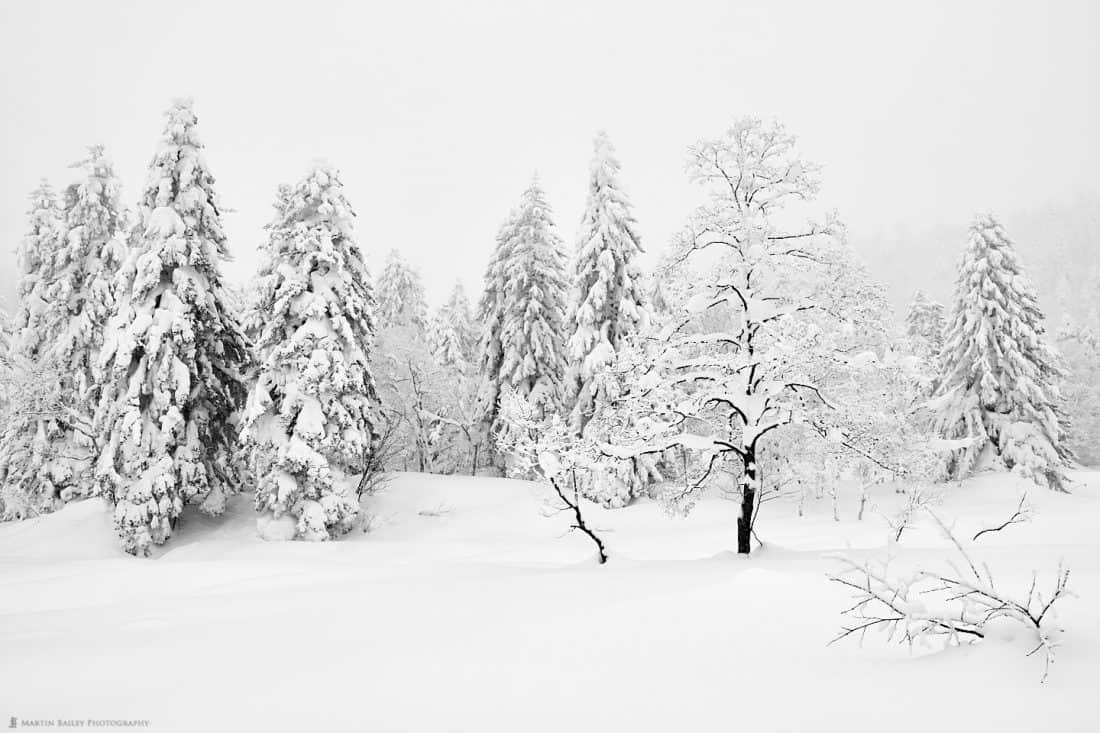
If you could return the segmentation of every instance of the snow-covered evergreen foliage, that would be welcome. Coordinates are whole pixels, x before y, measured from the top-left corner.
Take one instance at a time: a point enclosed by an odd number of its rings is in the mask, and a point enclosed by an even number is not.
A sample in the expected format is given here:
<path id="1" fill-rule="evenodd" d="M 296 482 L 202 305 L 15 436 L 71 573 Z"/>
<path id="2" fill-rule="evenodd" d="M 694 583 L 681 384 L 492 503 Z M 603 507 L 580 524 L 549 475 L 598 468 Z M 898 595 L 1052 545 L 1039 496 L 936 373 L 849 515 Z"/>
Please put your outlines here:
<path id="1" fill-rule="evenodd" d="M 73 485 L 64 492 L 63 499 L 72 493 L 86 495 L 93 492 L 92 462 L 98 449 L 92 429 L 94 410 L 101 393 L 101 375 L 97 367 L 108 321 L 114 309 L 113 284 L 125 253 L 126 211 L 120 200 L 121 184 L 101 146 L 92 146 L 88 158 L 73 165 L 83 171 L 84 178 L 66 189 L 60 245 L 57 249 L 54 266 L 54 279 L 49 286 L 48 333 L 57 334 L 50 348 L 59 377 L 62 403 L 68 407 L 69 417 L 59 423 L 63 433 L 61 451 L 69 459 L 73 473 Z"/>
<path id="2" fill-rule="evenodd" d="M 1092 328 L 1079 324 L 1067 314 L 1057 335 L 1059 348 L 1065 359 L 1067 372 L 1062 393 L 1071 428 L 1068 438 L 1069 447 L 1078 461 L 1087 466 L 1100 466 L 1100 337 Z M 1089 320 L 1095 324 L 1099 321 L 1094 317 Z"/>
<path id="3" fill-rule="evenodd" d="M 430 335 L 433 354 L 442 365 L 454 369 L 463 374 L 469 374 L 474 360 L 478 338 L 478 330 L 474 320 L 472 310 L 464 288 L 458 281 L 448 299 L 436 313 Z"/>
<path id="4" fill-rule="evenodd" d="M 907 312 L 904 325 L 903 340 L 900 346 L 910 358 L 909 370 L 918 395 L 926 398 L 935 391 L 941 368 L 940 361 L 946 330 L 945 308 L 941 304 L 928 298 L 923 290 L 917 290 Z"/>
<path id="5" fill-rule="evenodd" d="M 73 165 L 84 173 L 84 178 L 66 188 L 59 214 L 48 187 L 37 190 L 30 234 L 24 244 L 22 259 L 25 268 L 19 317 L 24 324 L 8 361 L 9 377 L 26 393 L 19 396 L 20 409 L 13 410 L 6 422 L 5 448 L 0 448 L 0 463 L 7 468 L 9 497 L 22 492 L 21 503 L 34 512 L 46 511 L 62 500 L 91 493 L 94 484 L 91 467 L 97 449 L 92 428 L 93 410 L 99 396 L 98 372 L 95 367 L 104 339 L 105 325 L 113 307 L 111 286 L 122 255 L 125 212 L 119 201 L 120 184 L 101 146 L 93 146 L 87 159 Z"/>
<path id="6" fill-rule="evenodd" d="M 482 380 L 478 398 L 484 436 L 490 436 L 498 430 L 499 398 L 503 389 L 510 388 L 543 410 L 555 411 L 561 407 L 565 359 L 565 317 L 566 287 L 564 258 L 561 241 L 554 229 L 550 209 L 536 179 L 526 190 L 521 200 L 499 232 L 496 246 L 485 275 L 485 290 L 478 309 L 483 330 L 479 347 L 478 365 Z"/>
<path id="7" fill-rule="evenodd" d="M 380 329 L 409 326 L 422 330 L 427 328 L 427 308 L 425 292 L 418 272 L 394 249 L 389 252 L 384 268 L 378 278 L 376 287 L 377 301 L 377 321 Z"/>
<path id="8" fill-rule="evenodd" d="M 55 264 L 62 239 L 62 215 L 54 189 L 44 180 L 30 195 L 29 228 L 18 249 L 19 276 L 17 309 L 12 319 L 9 349 L 5 355 L 5 375 L 11 399 L 0 442 L 0 518 L 21 518 L 54 508 L 61 492 L 72 480 L 72 467 L 60 454 L 60 442 L 64 432 L 56 406 L 63 402 L 52 350 L 59 324 L 51 315 L 50 289 L 55 279 Z"/>
<path id="9" fill-rule="evenodd" d="M 54 348 L 72 381 L 72 390 L 79 400 L 97 403 L 99 393 L 94 367 L 105 339 L 104 332 L 114 306 L 112 286 L 125 253 L 126 211 L 120 200 L 121 184 L 101 146 L 92 146 L 87 158 L 72 167 L 82 169 L 86 177 L 65 190 L 63 237 L 55 263 L 55 281 L 51 284 L 50 297 L 55 303 L 59 339 Z"/>
<path id="10" fill-rule="evenodd" d="M 448 299 L 435 314 L 429 336 L 435 381 L 439 383 L 436 435 L 433 441 L 435 470 L 445 472 L 475 472 L 480 450 L 477 438 L 478 418 L 476 400 L 478 379 L 473 367 L 476 356 L 479 329 L 474 321 L 471 306 L 461 283 L 457 283 Z"/>
<path id="11" fill-rule="evenodd" d="M 59 506 L 64 490 L 69 487 L 86 454 L 71 457 L 62 451 L 64 433 L 62 426 L 73 423 L 75 415 L 60 388 L 62 377 L 55 360 L 49 358 L 29 359 L 14 353 L 6 356 L 0 363 L 0 380 L 3 390 L 3 411 L 0 416 L 5 426 L 3 443 L 0 447 L 0 468 L 4 472 L 0 481 L 0 520 L 21 519 L 53 510 Z"/>
<path id="12" fill-rule="evenodd" d="M 599 399 L 597 377 L 606 370 L 621 342 L 648 326 L 649 319 L 640 268 L 636 260 L 642 250 L 629 200 L 621 189 L 618 177 L 620 166 L 607 133 L 601 132 L 596 136 L 590 169 L 587 199 L 578 239 L 574 271 L 574 293 L 569 315 L 569 382 L 575 398 L 571 419 L 574 430 L 580 433 L 591 419 Z"/>
<path id="13" fill-rule="evenodd" d="M 385 268 L 378 278 L 376 289 L 379 295 L 379 341 L 374 360 L 374 367 L 383 406 L 384 430 L 388 447 L 386 468 L 432 472 L 446 469 L 439 463 L 443 447 L 444 426 L 441 422 L 455 385 L 444 367 L 436 360 L 428 327 L 426 298 L 419 272 L 402 258 L 395 249 L 388 254 Z"/>
<path id="14" fill-rule="evenodd" d="M 115 503 L 115 524 L 127 552 L 148 555 L 152 545 L 166 542 L 186 504 L 197 502 L 206 513 L 220 514 L 227 494 L 237 491 L 239 480 L 236 468 L 237 414 L 247 392 L 242 373 L 249 358 L 248 345 L 226 297 L 219 266 L 229 253 L 212 175 L 206 165 L 190 101 L 177 101 L 170 107 L 161 143 L 151 162 L 128 255 L 119 273 L 116 314 L 110 320 L 100 362 L 104 375 L 103 393 L 96 421 L 102 451 L 96 469 L 105 494 Z"/>
<path id="15" fill-rule="evenodd" d="M 17 293 L 18 301 L 11 325 L 12 336 L 11 348 L 23 357 L 33 359 L 38 357 L 44 345 L 48 346 L 50 335 L 46 329 L 47 290 L 53 279 L 53 269 L 56 252 L 61 242 L 62 212 L 55 191 L 44 179 L 30 195 L 31 207 L 28 212 L 29 228 L 18 248 L 18 263 L 20 274 Z"/>
<path id="16" fill-rule="evenodd" d="M 1005 466 L 1054 489 L 1065 489 L 1065 469 L 1069 460 L 1059 386 L 1063 375 L 1058 356 L 1047 343 L 1042 313 L 1006 232 L 992 215 L 980 215 L 974 219 L 960 264 L 951 319 L 943 351 L 943 369 L 934 404 L 936 425 L 943 438 L 958 442 L 949 457 L 947 469 L 951 476 L 960 477 L 970 473 L 989 450 L 996 454 Z"/>
<path id="17" fill-rule="evenodd" d="M 451 373 L 434 358 L 423 329 L 409 323 L 403 326 L 392 326 L 380 332 L 374 362 L 383 408 L 384 430 L 389 446 L 386 468 L 396 470 L 434 472 L 446 469 L 438 463 L 442 449 L 444 427 L 441 422 L 456 385 Z"/>
<path id="18" fill-rule="evenodd" d="M 946 327 L 945 309 L 942 304 L 930 299 L 923 290 L 917 290 L 905 318 L 906 337 L 910 340 L 914 352 L 931 359 L 936 358 L 942 349 Z"/>
<path id="19" fill-rule="evenodd" d="M 366 468 L 377 437 L 378 401 L 369 361 L 374 342 L 374 302 L 369 273 L 354 232 L 354 215 L 336 171 L 319 163 L 295 187 L 279 189 L 275 218 L 268 226 L 257 301 L 265 320 L 256 345 L 259 368 L 257 380 L 249 396 L 242 435 L 249 446 L 261 527 L 271 520 L 294 523 L 292 537 L 308 540 L 325 540 L 350 530 L 359 510 L 355 484 Z"/>

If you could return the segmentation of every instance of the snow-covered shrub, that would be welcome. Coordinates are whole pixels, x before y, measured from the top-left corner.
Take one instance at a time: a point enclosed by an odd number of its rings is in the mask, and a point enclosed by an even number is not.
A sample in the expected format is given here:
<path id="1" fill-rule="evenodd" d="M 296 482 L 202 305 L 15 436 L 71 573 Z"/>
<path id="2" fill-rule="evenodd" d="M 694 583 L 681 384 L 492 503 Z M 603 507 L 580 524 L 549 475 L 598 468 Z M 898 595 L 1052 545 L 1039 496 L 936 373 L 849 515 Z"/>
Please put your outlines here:
<path id="1" fill-rule="evenodd" d="M 1055 606 L 1073 594 L 1068 590 L 1069 570 L 1060 564 L 1044 592 L 1037 572 L 1033 571 L 1028 588 L 1007 589 L 996 581 L 988 563 L 977 561 L 946 523 L 928 506 L 924 510 L 955 548 L 960 562 L 948 561 L 944 567 L 919 567 L 907 572 L 893 572 L 890 558 L 858 561 L 842 556 L 835 558 L 842 569 L 829 576 L 831 580 L 852 589 L 855 605 L 843 612 L 853 620 L 833 641 L 855 636 L 862 640 L 870 630 L 884 631 L 888 639 L 910 644 L 927 644 L 931 638 L 942 638 L 945 643 L 954 645 L 986 637 L 1002 623 L 1022 626 L 1033 638 L 1034 647 L 1030 654 L 1041 653 L 1044 659 L 1043 681 L 1047 677 L 1063 632 Z M 975 535 L 975 540 L 986 531 L 996 531 L 1020 520 L 1026 502 L 1021 501 L 1020 508 L 1007 522 Z"/>
<path id="2" fill-rule="evenodd" d="M 91 474 L 91 459 L 88 451 L 65 450 L 65 429 L 78 432 L 94 447 L 91 420 L 86 411 L 75 409 L 69 394 L 62 390 L 65 372 L 59 362 L 49 355 L 35 359 L 13 354 L 0 359 L 0 383 L 5 397 L 2 418 L 5 426 L 4 441 L 0 449 L 0 468 L 3 472 L 0 482 L 0 520 L 22 519 L 53 510 L 68 494 L 73 486 L 87 484 Z"/>
<path id="3" fill-rule="evenodd" d="M 354 213 L 346 198 L 336 170 L 318 163 L 293 187 L 280 189 L 275 218 L 269 225 L 260 278 L 259 309 L 266 317 L 256 345 L 260 369 L 247 403 L 243 432 L 256 482 L 256 506 L 262 527 L 289 515 L 294 520 L 297 539 L 325 540 L 351 530 L 359 510 L 356 487 L 368 469 L 379 432 L 378 401 L 369 361 L 374 342 L 373 298 L 369 274 L 354 233 Z"/>

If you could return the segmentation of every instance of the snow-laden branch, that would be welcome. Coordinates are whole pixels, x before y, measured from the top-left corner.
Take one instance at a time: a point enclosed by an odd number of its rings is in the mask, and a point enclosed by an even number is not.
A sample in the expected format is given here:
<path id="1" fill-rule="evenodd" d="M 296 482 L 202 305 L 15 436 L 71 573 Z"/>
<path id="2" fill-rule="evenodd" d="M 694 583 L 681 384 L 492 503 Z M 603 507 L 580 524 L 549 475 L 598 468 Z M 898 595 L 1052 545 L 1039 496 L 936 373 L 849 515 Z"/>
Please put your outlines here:
<path id="1" fill-rule="evenodd" d="M 959 644 L 964 638 L 979 639 L 986 637 L 989 624 L 1002 619 L 1024 626 L 1032 633 L 1035 644 L 1029 655 L 1040 653 L 1044 656 L 1043 682 L 1047 677 L 1063 632 L 1057 621 L 1055 605 L 1073 594 L 1068 588 L 1070 571 L 1060 562 L 1048 592 L 1039 591 L 1039 576 L 1034 570 L 1025 596 L 998 587 L 987 564 L 975 560 L 950 527 L 929 507 L 925 510 L 952 544 L 965 565 L 965 571 L 949 560 L 946 570 L 920 567 L 908 574 L 891 573 L 890 559 L 857 561 L 845 556 L 835 556 L 842 569 L 829 575 L 829 579 L 854 591 L 855 604 L 841 612 L 851 620 L 830 643 L 853 636 L 863 639 L 869 630 L 877 629 L 886 633 L 888 641 L 897 640 L 908 644 L 925 643 L 929 637 L 941 637 L 949 644 Z"/>

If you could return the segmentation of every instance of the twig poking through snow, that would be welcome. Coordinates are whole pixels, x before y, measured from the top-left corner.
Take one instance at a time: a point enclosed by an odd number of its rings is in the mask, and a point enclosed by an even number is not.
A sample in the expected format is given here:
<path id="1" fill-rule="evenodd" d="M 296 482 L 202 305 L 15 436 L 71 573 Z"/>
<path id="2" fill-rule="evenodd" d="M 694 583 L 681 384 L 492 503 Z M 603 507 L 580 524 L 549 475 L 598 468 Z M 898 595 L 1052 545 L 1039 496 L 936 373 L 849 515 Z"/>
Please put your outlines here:
<path id="1" fill-rule="evenodd" d="M 550 476 L 549 480 L 559 498 L 573 514 L 575 522 L 571 525 L 570 530 L 579 530 L 591 539 L 597 545 L 599 564 L 605 564 L 608 558 L 604 544 L 597 534 L 589 528 L 584 519 L 580 506 L 580 497 L 574 474 L 574 483 L 571 500 L 561 488 L 556 477 Z"/>
<path id="2" fill-rule="evenodd" d="M 1027 500 L 1027 493 L 1022 494 L 1016 511 L 1009 519 L 997 526 L 983 529 L 978 532 L 973 536 L 972 541 L 975 541 L 984 534 L 1001 531 L 1010 525 L 1030 521 L 1034 513 L 1033 508 Z"/>

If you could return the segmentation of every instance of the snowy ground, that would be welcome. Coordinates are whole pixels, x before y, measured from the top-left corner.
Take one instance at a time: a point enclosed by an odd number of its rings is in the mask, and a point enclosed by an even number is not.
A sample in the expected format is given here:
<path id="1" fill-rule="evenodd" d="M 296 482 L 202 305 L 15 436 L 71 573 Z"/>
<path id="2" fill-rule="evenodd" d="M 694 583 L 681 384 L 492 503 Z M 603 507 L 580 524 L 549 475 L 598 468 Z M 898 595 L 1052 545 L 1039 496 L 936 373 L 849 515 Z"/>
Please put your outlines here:
<path id="1" fill-rule="evenodd" d="M 857 554 L 884 546 L 886 525 L 873 513 L 858 523 L 851 505 L 835 523 L 825 502 L 800 519 L 789 505 L 766 504 L 759 530 L 769 547 L 748 560 L 731 555 L 736 505 L 718 499 L 702 503 L 688 519 L 669 519 L 652 503 L 613 512 L 592 511 L 595 525 L 607 529 L 612 562 L 599 568 L 584 537 L 561 536 L 568 518 L 540 516 L 541 488 L 514 481 L 405 475 L 369 502 L 373 529 L 337 543 L 267 543 L 257 538 L 248 498 L 240 498 L 219 522 L 193 515 L 155 560 L 130 559 L 118 551 L 106 507 L 96 500 L 73 505 L 55 515 L 0 527 L 0 719 L 147 719 L 153 731 L 837 731 L 1096 731 L 1100 664 L 1100 474 L 1084 474 L 1072 497 L 1032 490 L 1036 520 L 982 539 L 982 553 L 1003 585 L 1026 582 L 1033 567 L 1052 572 L 1061 556 L 1072 569 L 1071 586 L 1081 597 L 1067 602 L 1061 616 L 1068 631 L 1049 680 L 1040 686 L 1042 665 L 1022 640 L 997 639 L 936 654 L 911 654 L 874 636 L 861 648 L 855 643 L 825 646 L 840 624 L 848 593 L 825 580 L 828 554 L 851 546 Z M 1019 486 L 1009 477 L 990 475 L 948 489 L 942 515 L 956 517 L 963 532 L 1013 513 Z M 901 560 L 948 557 L 946 545 L 926 522 L 902 539 Z M 889 489 L 873 499 L 888 512 L 897 499 Z"/>

